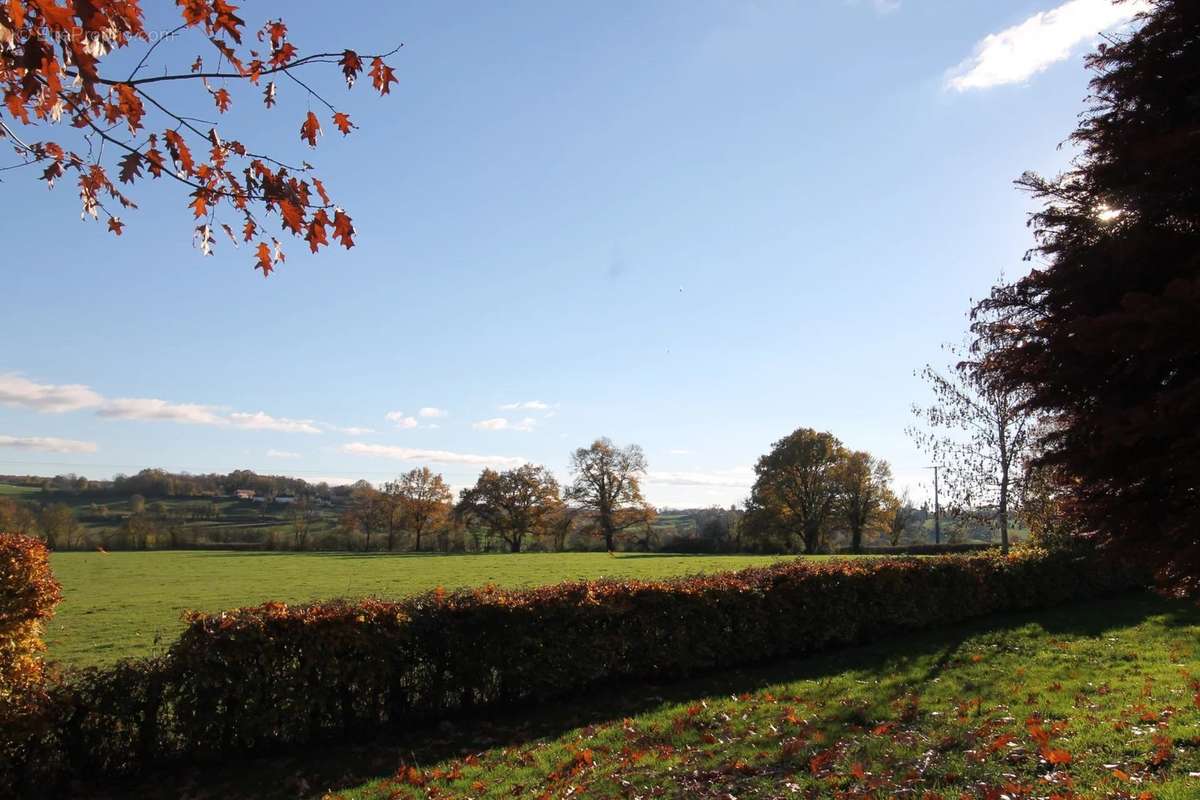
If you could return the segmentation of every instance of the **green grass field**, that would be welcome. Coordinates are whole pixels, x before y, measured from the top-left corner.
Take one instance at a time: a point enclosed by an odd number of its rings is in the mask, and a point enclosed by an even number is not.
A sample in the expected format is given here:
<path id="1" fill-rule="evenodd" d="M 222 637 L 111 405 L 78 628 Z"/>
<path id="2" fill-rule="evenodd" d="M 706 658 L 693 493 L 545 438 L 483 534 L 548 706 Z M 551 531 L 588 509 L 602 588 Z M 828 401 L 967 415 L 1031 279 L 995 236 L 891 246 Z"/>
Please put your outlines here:
<path id="1" fill-rule="evenodd" d="M 581 553 L 500 555 L 470 555 L 176 551 L 144 552 L 69 552 L 52 554 L 52 569 L 63 586 L 64 600 L 47 629 L 48 657 L 70 667 L 109 663 L 123 657 L 149 654 L 165 648 L 181 631 L 180 614 L 187 609 L 215 611 L 278 599 L 290 603 L 337 597 L 377 596 L 394 598 L 440 587 L 448 589 L 489 584 L 508 587 L 547 584 L 575 578 L 624 577 L 655 578 L 739 568 L 776 561 L 777 557 L 737 556 L 681 556 L 627 553 L 612 557 L 605 554 Z"/>

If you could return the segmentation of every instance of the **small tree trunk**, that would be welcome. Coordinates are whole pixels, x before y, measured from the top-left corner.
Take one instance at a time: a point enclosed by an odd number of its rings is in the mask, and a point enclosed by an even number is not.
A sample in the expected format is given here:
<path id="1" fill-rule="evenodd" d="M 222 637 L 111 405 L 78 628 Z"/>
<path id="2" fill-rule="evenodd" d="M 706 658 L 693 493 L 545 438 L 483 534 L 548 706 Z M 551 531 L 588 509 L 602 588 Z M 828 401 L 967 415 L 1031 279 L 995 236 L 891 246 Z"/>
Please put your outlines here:
<path id="1" fill-rule="evenodd" d="M 1008 519 L 1008 472 L 1007 467 L 1002 467 L 1002 473 L 1000 490 L 999 511 L 999 520 L 1001 536 L 1002 553 L 1007 554 L 1009 550 Z"/>
<path id="2" fill-rule="evenodd" d="M 1002 554 L 1009 554 L 1008 521 L 1009 458 L 1008 454 L 1007 423 L 1006 417 L 1002 415 L 998 425 L 1001 475 L 999 501 L 999 519 L 1001 535 Z"/>

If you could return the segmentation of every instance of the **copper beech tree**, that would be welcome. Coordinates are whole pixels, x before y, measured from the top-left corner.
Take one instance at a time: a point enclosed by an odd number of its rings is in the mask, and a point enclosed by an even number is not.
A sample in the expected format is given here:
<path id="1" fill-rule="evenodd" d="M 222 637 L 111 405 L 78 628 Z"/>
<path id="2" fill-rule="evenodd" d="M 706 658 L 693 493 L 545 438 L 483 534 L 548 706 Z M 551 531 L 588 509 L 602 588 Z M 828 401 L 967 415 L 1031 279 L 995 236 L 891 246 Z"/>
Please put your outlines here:
<path id="1" fill-rule="evenodd" d="M 217 116 L 229 112 L 237 86 L 252 89 L 267 110 L 276 105 L 280 84 L 304 93 L 310 104 L 326 109 L 320 116 L 310 109 L 299 123 L 299 139 L 315 148 L 324 123 L 347 135 L 355 128 L 348 114 L 334 106 L 299 75 L 307 69 L 325 64 L 339 71 L 351 89 L 364 72 L 379 95 L 386 95 L 397 78 L 384 59 L 392 53 L 364 54 L 351 50 L 305 53 L 291 41 L 283 19 L 270 20 L 251 33 L 235 7 L 224 0 L 175 0 L 181 22 L 168 32 L 147 30 L 140 0 L 0 0 L 0 88 L 4 103 L 0 118 L 0 138 L 14 147 L 19 163 L 0 166 L 5 170 L 40 164 L 41 178 L 51 186 L 69 176 L 77 183 L 84 216 L 106 221 L 108 229 L 119 236 L 125 224 L 119 214 L 137 206 L 124 189 L 140 180 L 167 178 L 183 186 L 195 225 L 194 241 L 204 254 L 210 255 L 221 230 L 235 244 L 251 244 L 255 266 L 266 275 L 285 258 L 278 239 L 268 232 L 267 216 L 275 215 L 282 231 L 305 240 L 314 254 L 333 239 L 348 249 L 353 246 L 355 230 L 349 214 L 335 203 L 309 164 L 290 165 L 282 156 L 265 154 L 260 144 L 239 139 L 171 103 L 179 98 L 166 87 L 191 86 Z M 170 72 L 155 61 L 186 40 L 200 48 L 187 72 Z M 53 142 L 29 135 L 48 125 L 67 126 L 75 130 Z M 131 69 L 105 69 L 115 52 L 130 48 Z"/>

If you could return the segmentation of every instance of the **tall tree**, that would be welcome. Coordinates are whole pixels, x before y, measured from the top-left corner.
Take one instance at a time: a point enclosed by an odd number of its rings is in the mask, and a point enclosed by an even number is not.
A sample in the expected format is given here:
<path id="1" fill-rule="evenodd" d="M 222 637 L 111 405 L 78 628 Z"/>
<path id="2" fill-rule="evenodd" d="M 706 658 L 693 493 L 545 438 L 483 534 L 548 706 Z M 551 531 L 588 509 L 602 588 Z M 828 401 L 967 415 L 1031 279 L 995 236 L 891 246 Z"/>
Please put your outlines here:
<path id="1" fill-rule="evenodd" d="M 921 373 L 933 392 L 934 399 L 930 405 L 912 407 L 918 424 L 908 429 L 912 438 L 941 468 L 948 507 L 958 516 L 993 517 L 1000 534 L 1002 551 L 1008 553 L 1010 512 L 1019 498 L 1026 462 L 1033 456 L 1035 420 L 1017 391 L 987 380 L 976 360 L 967 359 L 967 354 L 951 347 L 949 351 L 957 361 L 948 371 L 940 371 L 928 365 Z"/>
<path id="2" fill-rule="evenodd" d="M 64 503 L 53 503 L 45 506 L 38 515 L 38 526 L 48 549 L 56 550 L 62 547 L 69 549 L 73 548 L 81 526 L 72 508 Z"/>
<path id="3" fill-rule="evenodd" d="M 577 449 L 571 456 L 573 482 L 567 493 L 569 499 L 593 516 L 599 533 L 603 537 L 607 551 L 613 552 L 618 534 L 635 525 L 646 524 L 654 517 L 654 512 L 641 495 L 640 481 L 648 469 L 643 450 L 636 444 L 622 448 L 618 447 L 606 436 L 593 442 L 589 447 Z"/>
<path id="4" fill-rule="evenodd" d="M 414 537 L 413 549 L 419 551 L 422 547 L 422 535 L 433 527 L 438 521 L 446 518 L 450 513 L 453 496 L 442 475 L 433 473 L 427 466 L 411 470 L 385 486 L 384 490 L 389 499 L 394 498 L 402 527 Z M 391 548 L 389 533 L 389 549 Z"/>
<path id="5" fill-rule="evenodd" d="M 267 274 L 284 258 L 276 239 L 261 230 L 266 214 L 278 214 L 282 230 L 304 239 L 314 253 L 332 238 L 351 248 L 354 231 L 349 215 L 334 203 L 308 163 L 275 151 L 264 155 L 254 143 L 243 143 L 218 125 L 200 121 L 185 105 L 175 106 L 183 87 L 191 87 L 222 115 L 230 109 L 237 91 L 255 94 L 268 110 L 278 102 L 277 80 L 303 91 L 303 104 L 328 109 L 327 122 L 346 136 L 356 126 L 311 79 L 302 80 L 296 76 L 312 65 L 336 65 L 349 88 L 365 69 L 375 90 L 384 96 L 397 78 L 383 59 L 390 54 L 362 55 L 351 49 L 301 54 L 282 19 L 269 20 L 253 34 L 257 44 L 244 45 L 245 23 L 228 0 L 178 0 L 180 25 L 168 31 L 147 30 L 140 0 L 90 0 L 62 5 L 44 0 L 13 0 L 0 4 L 0 89 L 6 101 L 0 109 L 0 137 L 10 141 L 24 164 L 45 164 L 41 176 L 50 186 L 73 171 L 86 217 L 107 219 L 107 229 L 119 236 L 125 224 L 116 212 L 137 207 L 110 176 L 113 170 L 121 183 L 130 184 L 145 174 L 178 182 L 188 194 L 196 245 L 210 255 L 219 229 L 234 242 L 253 243 L 255 267 Z M 28 140 L 36 124 L 69 123 L 76 144 Z M 165 54 L 184 40 L 201 50 L 187 71 L 170 71 L 169 66 L 180 61 Z M 309 108 L 299 128 L 299 139 L 314 148 L 321 133 L 321 119 Z M 131 72 L 123 72 L 140 51 L 141 57 Z M 124 50 L 128 57 L 106 60 L 111 53 Z"/>
<path id="6" fill-rule="evenodd" d="M 390 552 L 394 551 L 396 536 L 403 526 L 403 507 L 402 486 L 399 480 L 385 482 L 381 489 L 376 495 L 376 501 L 375 511 L 384 528 L 386 535 L 386 549 Z"/>
<path id="7" fill-rule="evenodd" d="M 37 516 L 28 504 L 8 497 L 0 496 L 0 532 L 18 533 L 29 536 L 33 534 L 37 526 Z"/>
<path id="8" fill-rule="evenodd" d="M 847 454 L 841 465 L 838 476 L 839 485 L 837 507 L 851 535 L 851 546 L 854 553 L 862 553 L 863 533 L 868 527 L 881 521 L 884 510 L 883 502 L 890 493 L 891 470 L 889 464 L 863 451 L 855 451 Z"/>
<path id="9" fill-rule="evenodd" d="M 1194 0 L 1148 0 L 1148 10 L 1123 37 L 1114 37 L 1086 59 L 1093 76 L 1088 107 L 1071 139 L 1081 152 L 1065 175 L 1048 179 L 1027 173 L 1018 183 L 1046 205 L 1030 219 L 1038 240 L 1032 252 L 1040 265 L 1022 279 L 997 289 L 978 306 L 977 335 L 990 351 L 982 364 L 989 381 L 1028 393 L 1028 406 L 1053 416 L 1055 424 L 1042 439 L 1042 457 L 1079 527 L 1116 549 L 1151 564 L 1165 587 L 1200 594 L 1200 346 L 1200 135 L 1200 102 L 1196 99 L 1200 60 L 1200 8 Z"/>
<path id="10" fill-rule="evenodd" d="M 348 505 L 342 515 L 342 527 L 350 532 L 359 531 L 364 535 L 364 551 L 371 552 L 371 537 L 374 531 L 380 528 L 385 514 L 385 503 L 381 493 L 365 480 L 360 480 L 353 485 Z"/>
<path id="11" fill-rule="evenodd" d="M 846 452 L 840 441 L 830 433 L 801 428 L 774 443 L 770 452 L 760 457 L 755 467 L 756 477 L 748 503 L 745 523 L 749 528 L 748 533 L 760 536 L 774 531 L 782 536 L 789 548 L 793 547 L 795 534 L 799 532 L 804 553 L 816 553 L 827 530 L 827 525 L 840 491 L 840 471 Z"/>
<path id="12" fill-rule="evenodd" d="M 320 517 L 320 512 L 312 498 L 302 495 L 295 498 L 294 502 L 288 506 L 287 516 L 292 527 L 294 549 L 299 550 L 306 549 L 311 526 Z"/>
<path id="13" fill-rule="evenodd" d="M 559 485 L 549 470 L 542 466 L 527 464 L 517 468 L 499 472 L 486 467 L 473 487 L 462 490 L 456 511 L 461 516 L 475 519 L 508 544 L 512 553 L 518 553 L 526 536 L 540 531 L 548 518 L 557 511 L 561 503 Z"/>
<path id="14" fill-rule="evenodd" d="M 907 490 L 898 496 L 889 490 L 885 494 L 882 502 L 886 533 L 890 545 L 895 546 L 899 545 L 903 536 L 913 525 L 916 514 L 909 497 Z"/>

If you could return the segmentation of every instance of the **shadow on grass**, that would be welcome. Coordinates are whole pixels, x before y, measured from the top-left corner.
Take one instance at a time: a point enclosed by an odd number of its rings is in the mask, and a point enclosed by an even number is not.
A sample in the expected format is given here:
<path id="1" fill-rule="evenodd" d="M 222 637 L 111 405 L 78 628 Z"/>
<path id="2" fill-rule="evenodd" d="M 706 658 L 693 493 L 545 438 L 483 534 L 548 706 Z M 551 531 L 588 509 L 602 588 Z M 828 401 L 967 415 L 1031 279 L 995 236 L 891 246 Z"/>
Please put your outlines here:
<path id="1" fill-rule="evenodd" d="M 887 677 L 916 663 L 930 662 L 920 681 L 904 683 L 878 702 L 889 702 L 933 679 L 953 662 L 963 644 L 977 635 L 1007 633 L 1033 624 L 1055 635 L 1093 637 L 1154 619 L 1169 625 L 1200 625 L 1200 609 L 1184 602 L 1169 601 L 1147 593 L 1130 593 L 1092 602 L 1034 612 L 1003 614 L 956 626 L 766 665 L 729 670 L 667 684 L 636 682 L 599 688 L 581 697 L 538 708 L 504 708 L 487 715 L 464 716 L 421 728 L 382 731 L 367 741 L 317 744 L 296 753 L 192 766 L 142 776 L 137 782 L 81 795 L 97 798 L 271 798 L 318 797 L 389 776 L 401 765 L 427 765 L 497 747 L 517 746 L 534 740 L 559 737 L 572 729 L 652 712 L 666 705 L 754 692 L 785 682 L 828 679 L 846 671 L 858 671 L 867 679 Z M 856 717 L 867 710 L 850 708 L 845 712 Z"/>

